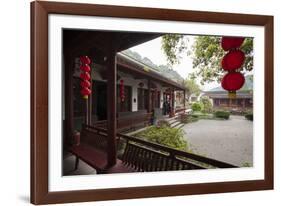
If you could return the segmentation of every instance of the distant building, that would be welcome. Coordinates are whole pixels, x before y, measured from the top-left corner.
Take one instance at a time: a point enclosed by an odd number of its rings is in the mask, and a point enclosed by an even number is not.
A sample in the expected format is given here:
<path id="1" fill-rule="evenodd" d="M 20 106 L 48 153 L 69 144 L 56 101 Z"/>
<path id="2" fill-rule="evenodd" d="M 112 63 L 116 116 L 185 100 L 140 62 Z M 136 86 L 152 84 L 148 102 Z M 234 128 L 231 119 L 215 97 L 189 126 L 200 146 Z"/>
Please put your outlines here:
<path id="1" fill-rule="evenodd" d="M 192 104 L 196 102 L 200 101 L 201 97 L 204 96 L 205 93 L 200 91 L 200 93 L 199 94 L 195 93 L 192 93 L 188 98 L 189 105 L 190 104 Z"/>
<path id="2" fill-rule="evenodd" d="M 228 98 L 228 91 L 224 90 L 221 86 L 219 87 L 214 88 L 204 92 L 206 97 L 207 95 L 212 101 L 213 107 L 219 109 L 225 109 L 235 111 L 244 111 L 250 109 L 252 109 L 253 105 L 253 75 L 249 75 L 245 77 L 245 83 L 243 87 L 239 90 L 237 91 L 235 99 L 232 99 Z"/>

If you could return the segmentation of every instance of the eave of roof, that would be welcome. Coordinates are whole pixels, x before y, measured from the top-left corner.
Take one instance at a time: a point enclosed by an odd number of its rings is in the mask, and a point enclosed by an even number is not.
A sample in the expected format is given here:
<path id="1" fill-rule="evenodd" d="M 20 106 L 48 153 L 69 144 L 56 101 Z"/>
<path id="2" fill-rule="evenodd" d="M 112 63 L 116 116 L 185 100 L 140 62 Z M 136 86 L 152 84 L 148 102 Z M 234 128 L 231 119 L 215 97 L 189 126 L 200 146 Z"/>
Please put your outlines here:
<path id="1" fill-rule="evenodd" d="M 169 79 L 165 77 L 159 72 L 153 68 L 143 63 L 136 60 L 129 56 L 122 53 L 118 53 L 117 56 L 117 64 L 121 65 L 121 66 L 125 67 L 129 70 L 135 73 L 139 74 L 143 76 L 149 77 L 153 79 L 169 85 L 181 90 L 185 90 L 186 88 L 178 83 Z"/>

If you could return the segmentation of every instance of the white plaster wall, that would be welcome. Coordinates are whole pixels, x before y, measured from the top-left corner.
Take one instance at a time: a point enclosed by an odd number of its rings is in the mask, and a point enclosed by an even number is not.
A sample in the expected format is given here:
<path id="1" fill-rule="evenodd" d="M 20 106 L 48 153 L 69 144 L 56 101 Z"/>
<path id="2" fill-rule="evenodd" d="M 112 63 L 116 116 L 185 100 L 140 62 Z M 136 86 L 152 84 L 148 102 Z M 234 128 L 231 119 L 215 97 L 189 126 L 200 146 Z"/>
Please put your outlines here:
<path id="1" fill-rule="evenodd" d="M 143 82 L 142 83 L 145 85 L 141 88 L 148 89 L 148 80 L 146 79 L 134 79 L 134 78 L 127 75 L 123 75 L 123 77 L 121 73 L 121 79 L 125 80 L 124 81 L 124 85 L 129 86 L 131 86 L 132 90 L 132 105 L 131 110 L 134 111 L 138 111 L 137 104 L 138 106 L 138 93 L 139 83 Z M 155 85 L 158 91 L 160 91 L 160 108 L 163 108 L 163 97 L 164 99 L 163 92 L 167 89 L 166 87 L 162 87 L 161 84 L 157 83 L 158 82 L 153 82 Z M 119 79 L 118 83 L 118 85 L 120 81 Z M 136 100 L 134 103 L 134 99 Z"/>
<path id="2" fill-rule="evenodd" d="M 132 93 L 131 102 L 132 102 L 131 107 L 131 111 L 138 111 L 138 95 L 137 91 L 139 87 L 139 83 L 143 82 L 142 83 L 145 85 L 141 88 L 148 88 L 147 85 L 147 80 L 143 79 L 134 79 L 133 77 L 129 77 L 128 75 L 124 76 L 121 76 L 121 78 L 118 82 L 117 84 L 119 84 L 121 79 L 123 80 L 124 80 L 124 85 L 126 86 L 130 86 L 132 90 L 131 89 Z M 134 103 L 134 99 L 136 100 Z"/>
<path id="3" fill-rule="evenodd" d="M 126 86 L 130 86 L 132 90 L 132 96 L 131 103 L 132 101 L 131 107 L 131 111 L 138 111 L 138 93 L 139 83 L 141 83 L 142 82 L 144 86 L 141 88 L 148 89 L 148 80 L 146 79 L 134 79 L 131 75 L 122 73 L 123 72 L 118 72 L 118 74 L 121 78 L 117 80 L 117 84 L 120 84 L 120 79 L 124 80 L 124 85 Z M 92 66 L 91 75 L 93 80 L 106 82 L 106 80 L 101 77 L 100 71 L 104 70 L 106 68 L 102 66 L 97 64 L 92 64 Z M 163 108 L 164 97 L 164 93 L 167 88 L 168 87 L 162 87 L 160 83 L 154 82 L 153 82 L 156 87 L 159 92 L 160 90 L 160 108 Z M 79 58 L 76 58 L 75 61 L 76 62 L 74 70 L 74 76 L 78 76 L 80 75 L 80 71 L 79 67 L 80 63 L 79 62 Z M 176 107 L 176 103 L 175 101 L 175 105 Z M 176 91 L 174 94 L 175 95 Z"/>

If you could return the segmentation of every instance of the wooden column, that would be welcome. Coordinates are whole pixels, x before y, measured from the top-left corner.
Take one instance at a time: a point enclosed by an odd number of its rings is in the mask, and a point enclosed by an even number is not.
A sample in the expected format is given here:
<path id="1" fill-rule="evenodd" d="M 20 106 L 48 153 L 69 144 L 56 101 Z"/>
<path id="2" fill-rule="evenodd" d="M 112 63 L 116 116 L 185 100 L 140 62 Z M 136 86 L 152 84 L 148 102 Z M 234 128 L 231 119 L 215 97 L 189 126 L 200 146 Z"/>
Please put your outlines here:
<path id="1" fill-rule="evenodd" d="M 64 86 L 65 106 L 65 131 L 64 129 L 65 134 L 64 136 L 66 145 L 70 145 L 72 142 L 72 136 L 74 129 L 74 115 L 73 108 L 74 110 L 73 101 L 73 81 L 74 63 L 75 58 L 71 55 L 65 55 L 64 62 L 64 75 L 65 79 Z"/>
<path id="2" fill-rule="evenodd" d="M 151 99 L 151 81 L 149 78 L 148 83 L 148 112 L 149 114 L 152 110 Z"/>
<path id="3" fill-rule="evenodd" d="M 117 72 L 116 63 L 116 52 L 114 48 L 113 48 L 111 44 L 108 45 L 111 45 L 108 50 L 107 59 L 107 112 L 107 121 L 108 139 L 108 143 L 107 148 L 108 154 L 107 158 L 108 162 L 108 166 L 112 166 L 116 164 L 117 153 L 116 148 L 116 82 L 116 76 Z"/>
<path id="4" fill-rule="evenodd" d="M 91 88 L 92 92 L 89 96 L 88 98 L 88 102 L 86 103 L 88 103 L 87 108 L 88 106 L 87 113 L 88 111 L 87 117 L 88 115 L 88 125 L 92 125 L 92 102 L 93 96 L 92 98 L 93 94 L 93 88 L 92 83 L 93 85 L 92 76 L 92 70 L 91 68 L 91 72 L 90 74 L 91 78 L 90 80 L 91 86 L 90 90 Z"/>
<path id="5" fill-rule="evenodd" d="M 173 87 L 172 92 L 172 116 L 176 115 L 175 114 L 175 91 Z"/>
<path id="6" fill-rule="evenodd" d="M 244 110 L 246 106 L 246 100 L 247 99 L 243 98 L 243 106 Z"/>

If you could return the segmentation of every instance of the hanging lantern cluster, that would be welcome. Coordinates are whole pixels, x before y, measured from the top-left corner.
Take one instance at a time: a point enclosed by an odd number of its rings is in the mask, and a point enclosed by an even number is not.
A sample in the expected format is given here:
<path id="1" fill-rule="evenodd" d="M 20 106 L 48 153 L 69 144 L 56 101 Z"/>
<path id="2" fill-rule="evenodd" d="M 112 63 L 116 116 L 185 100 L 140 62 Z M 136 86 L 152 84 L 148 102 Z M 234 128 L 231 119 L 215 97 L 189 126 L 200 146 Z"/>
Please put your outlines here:
<path id="1" fill-rule="evenodd" d="M 120 82 L 120 96 L 121 102 L 124 102 L 125 100 L 124 84 L 124 80 L 121 79 Z"/>
<path id="2" fill-rule="evenodd" d="M 91 74 L 90 76 L 91 70 L 90 65 L 91 61 L 89 57 L 87 56 L 81 56 L 80 59 L 80 68 L 81 72 L 80 76 L 81 80 L 80 84 L 81 88 L 80 92 L 82 96 L 84 99 L 88 99 L 88 97 L 91 93 Z"/>
<path id="3" fill-rule="evenodd" d="M 240 89 L 244 85 L 245 79 L 242 73 L 239 72 L 239 70 L 243 64 L 245 60 L 245 56 L 244 52 L 240 50 L 240 48 L 243 43 L 245 38 L 241 37 L 223 37 L 221 41 L 221 45 L 223 49 L 223 50 L 228 52 L 223 58 L 221 62 L 221 66 L 223 70 L 227 71 L 221 82 L 221 86 L 226 90 L 228 91 L 228 94 L 229 98 L 236 98 L 236 91 Z"/>

